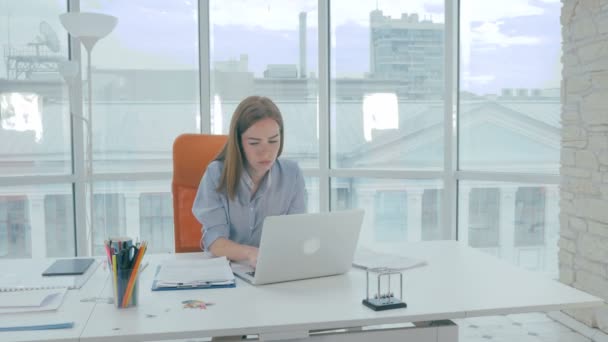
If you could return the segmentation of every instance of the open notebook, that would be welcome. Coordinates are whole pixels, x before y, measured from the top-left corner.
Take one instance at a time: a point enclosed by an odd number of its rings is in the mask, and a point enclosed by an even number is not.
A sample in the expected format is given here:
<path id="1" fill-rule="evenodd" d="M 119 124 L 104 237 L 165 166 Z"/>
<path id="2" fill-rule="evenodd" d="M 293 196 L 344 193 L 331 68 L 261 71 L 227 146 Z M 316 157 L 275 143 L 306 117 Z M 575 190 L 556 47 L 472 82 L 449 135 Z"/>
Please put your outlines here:
<path id="1" fill-rule="evenodd" d="M 23 291 L 15 293 L 10 293 L 6 292 L 0 293 L 0 314 L 11 313 L 29 312 L 53 310 L 59 308 L 68 289 L 64 287 L 64 288 L 53 289 L 35 290 Z"/>
<path id="2" fill-rule="evenodd" d="M 28 260 L 30 263 L 19 268 L 3 270 L 0 274 L 0 292 L 8 292 L 30 290 L 53 289 L 61 288 L 76 289 L 81 288 L 96 270 L 100 263 L 98 260 L 94 261 L 83 274 L 79 275 L 53 276 L 52 277 L 42 276 L 43 271 L 51 265 L 54 261 L 49 261 L 45 263 L 41 263 L 35 260 Z"/>

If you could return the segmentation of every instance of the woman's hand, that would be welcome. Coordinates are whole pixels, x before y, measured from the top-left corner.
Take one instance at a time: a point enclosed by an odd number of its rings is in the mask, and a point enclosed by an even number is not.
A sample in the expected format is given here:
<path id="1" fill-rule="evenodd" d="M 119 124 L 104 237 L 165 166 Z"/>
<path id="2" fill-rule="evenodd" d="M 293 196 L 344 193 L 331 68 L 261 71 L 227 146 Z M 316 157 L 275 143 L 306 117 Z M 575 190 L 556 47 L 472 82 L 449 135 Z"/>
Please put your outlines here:
<path id="1" fill-rule="evenodd" d="M 229 240 L 223 237 L 217 239 L 210 245 L 209 250 L 214 256 L 226 256 L 228 259 L 239 262 L 245 262 L 252 267 L 255 268 L 257 264 L 258 248 L 252 246 L 239 244 Z"/>
<path id="2" fill-rule="evenodd" d="M 247 262 L 251 267 L 256 268 L 257 262 L 258 252 L 258 248 L 250 246 L 246 246 L 248 247 L 247 254 Z"/>

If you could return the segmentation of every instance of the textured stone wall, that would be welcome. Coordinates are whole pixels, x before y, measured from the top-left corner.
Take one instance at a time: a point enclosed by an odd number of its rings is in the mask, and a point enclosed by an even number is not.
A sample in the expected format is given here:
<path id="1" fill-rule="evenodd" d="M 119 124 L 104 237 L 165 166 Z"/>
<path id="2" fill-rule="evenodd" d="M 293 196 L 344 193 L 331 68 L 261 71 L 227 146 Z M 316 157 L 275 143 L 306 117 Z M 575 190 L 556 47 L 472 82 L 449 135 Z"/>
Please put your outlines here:
<path id="1" fill-rule="evenodd" d="M 608 300 L 608 0 L 562 0 L 563 6 L 561 15 L 563 46 L 562 109 L 561 113 L 562 129 L 560 212 L 559 266 L 560 270 L 560 281 Z M 608 307 L 591 310 L 570 310 L 566 312 L 580 321 L 608 332 Z"/>

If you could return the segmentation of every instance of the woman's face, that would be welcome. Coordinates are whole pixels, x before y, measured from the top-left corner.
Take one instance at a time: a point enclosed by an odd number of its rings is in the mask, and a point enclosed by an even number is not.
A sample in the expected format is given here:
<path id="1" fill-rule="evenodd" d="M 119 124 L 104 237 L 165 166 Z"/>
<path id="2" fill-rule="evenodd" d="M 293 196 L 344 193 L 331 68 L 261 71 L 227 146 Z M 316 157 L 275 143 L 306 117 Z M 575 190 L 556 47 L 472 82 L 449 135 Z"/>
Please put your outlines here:
<path id="1" fill-rule="evenodd" d="M 273 165 L 277 157 L 280 146 L 280 128 L 277 122 L 270 118 L 265 118 L 255 123 L 246 130 L 241 136 L 241 142 L 247 163 L 247 168 L 254 180 L 259 180 Z"/>

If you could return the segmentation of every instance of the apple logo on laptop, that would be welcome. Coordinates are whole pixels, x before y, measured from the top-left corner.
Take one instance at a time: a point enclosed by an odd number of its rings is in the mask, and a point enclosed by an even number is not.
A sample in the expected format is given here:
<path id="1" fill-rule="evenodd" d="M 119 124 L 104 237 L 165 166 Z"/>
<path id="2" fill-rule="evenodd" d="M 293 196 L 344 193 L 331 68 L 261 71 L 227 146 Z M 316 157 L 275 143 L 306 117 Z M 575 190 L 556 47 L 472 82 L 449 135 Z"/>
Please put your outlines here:
<path id="1" fill-rule="evenodd" d="M 320 248 L 320 239 L 318 238 L 310 238 L 305 241 L 302 245 L 302 249 L 305 255 L 311 255 L 317 252 Z"/>

